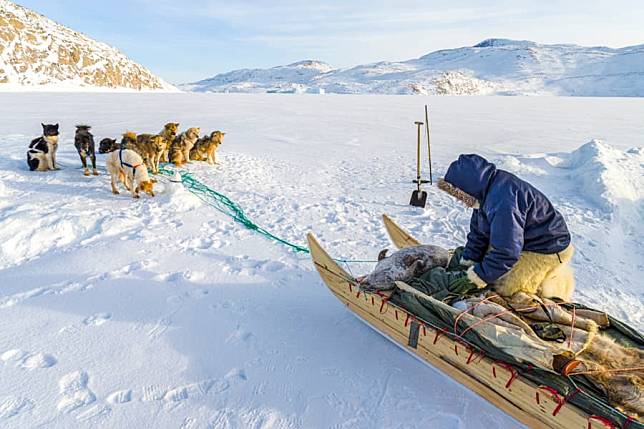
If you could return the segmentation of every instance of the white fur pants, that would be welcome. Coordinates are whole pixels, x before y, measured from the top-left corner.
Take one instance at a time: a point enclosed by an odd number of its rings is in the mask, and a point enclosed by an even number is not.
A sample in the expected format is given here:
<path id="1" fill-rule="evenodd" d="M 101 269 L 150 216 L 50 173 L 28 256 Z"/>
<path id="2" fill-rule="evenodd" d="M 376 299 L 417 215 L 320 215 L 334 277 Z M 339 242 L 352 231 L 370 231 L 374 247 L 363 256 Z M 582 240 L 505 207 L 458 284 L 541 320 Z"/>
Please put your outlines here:
<path id="1" fill-rule="evenodd" d="M 546 298 L 559 298 L 565 301 L 570 301 L 574 290 L 574 275 L 572 269 L 569 265 L 574 253 L 574 248 L 572 244 L 557 254 L 543 254 L 525 251 L 521 253 L 519 260 L 509 272 L 495 282 L 494 288 L 501 296 L 511 296 L 519 291 L 537 295 Z"/>

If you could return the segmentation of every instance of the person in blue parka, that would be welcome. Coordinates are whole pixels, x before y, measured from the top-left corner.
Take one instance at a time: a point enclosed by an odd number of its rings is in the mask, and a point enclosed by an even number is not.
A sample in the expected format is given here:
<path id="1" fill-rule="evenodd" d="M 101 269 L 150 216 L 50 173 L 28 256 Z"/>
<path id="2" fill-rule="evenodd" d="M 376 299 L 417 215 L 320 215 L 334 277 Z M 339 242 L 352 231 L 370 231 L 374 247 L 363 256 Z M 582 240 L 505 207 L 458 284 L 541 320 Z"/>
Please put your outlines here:
<path id="1" fill-rule="evenodd" d="M 544 194 L 527 182 L 508 172 L 500 169 L 477 154 L 462 155 L 450 165 L 444 179 L 439 180 L 438 187 L 460 200 L 473 209 L 467 243 L 461 255 L 461 265 L 468 266 L 467 279 L 481 289 L 490 284 L 500 295 L 508 297 L 517 292 L 524 292 L 550 298 L 555 297 L 569 302 L 574 288 L 574 277 L 569 264 L 574 252 L 566 222 Z"/>

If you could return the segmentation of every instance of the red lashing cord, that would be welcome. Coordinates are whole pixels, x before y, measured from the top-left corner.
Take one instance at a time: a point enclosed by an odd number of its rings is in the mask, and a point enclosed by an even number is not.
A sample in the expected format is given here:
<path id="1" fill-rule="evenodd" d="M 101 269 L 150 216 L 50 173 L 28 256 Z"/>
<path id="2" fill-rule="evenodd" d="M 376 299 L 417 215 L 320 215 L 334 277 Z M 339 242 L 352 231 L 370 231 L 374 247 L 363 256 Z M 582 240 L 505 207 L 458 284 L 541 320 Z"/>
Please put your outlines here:
<path id="1" fill-rule="evenodd" d="M 379 309 L 380 314 L 386 313 L 386 312 L 388 308 L 388 302 L 390 297 L 388 297 L 380 292 L 381 291 L 377 291 L 376 294 L 382 298 L 381 302 L 380 311 Z M 385 308 L 385 310 L 383 313 L 383 308 Z M 385 305 L 387 305 L 386 309 L 385 306 Z"/>
<path id="2" fill-rule="evenodd" d="M 446 334 L 448 331 L 444 328 L 441 329 L 436 331 L 436 333 L 435 337 L 433 341 L 434 346 L 435 345 L 440 337 L 441 336 L 444 334 Z"/>
<path id="3" fill-rule="evenodd" d="M 542 385 L 538 387 L 536 394 L 536 403 L 540 405 L 539 390 L 544 390 L 551 394 L 553 398 L 558 404 L 553 411 L 552 415 L 555 416 L 559 413 L 567 401 L 582 390 L 576 389 L 567 396 L 563 398 L 554 388 L 547 386 Z"/>
<path id="4" fill-rule="evenodd" d="M 588 424 L 587 429 L 592 429 L 592 420 L 595 420 L 599 422 L 603 425 L 603 427 L 611 429 L 615 429 L 615 425 L 611 421 L 604 417 L 596 415 L 593 415 L 588 418 Z"/>
<path id="5" fill-rule="evenodd" d="M 511 376 L 507 383 L 506 382 L 505 388 L 509 388 L 514 381 L 518 376 L 518 373 L 516 369 L 512 366 L 511 365 L 501 361 L 495 361 L 492 365 L 492 369 L 493 375 L 496 379 L 496 376 L 497 378 L 495 365 L 498 365 L 503 368 L 507 370 L 511 373 Z"/>

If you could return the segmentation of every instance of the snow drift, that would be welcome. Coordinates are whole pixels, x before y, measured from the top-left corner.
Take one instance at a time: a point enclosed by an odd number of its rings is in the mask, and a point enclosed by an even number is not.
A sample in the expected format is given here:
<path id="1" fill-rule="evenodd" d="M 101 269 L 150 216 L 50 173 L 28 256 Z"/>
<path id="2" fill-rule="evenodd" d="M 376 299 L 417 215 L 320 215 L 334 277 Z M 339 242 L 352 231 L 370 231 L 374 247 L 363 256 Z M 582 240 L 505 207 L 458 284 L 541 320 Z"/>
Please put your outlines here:
<path id="1" fill-rule="evenodd" d="M 624 151 L 619 150 L 599 140 L 593 140 L 571 153 L 563 162 L 559 163 L 557 167 L 569 170 L 569 177 L 578 184 L 579 191 L 598 206 L 608 213 L 621 212 L 635 210 L 644 218 L 644 172 L 642 168 L 644 164 L 644 148 L 640 147 Z"/>

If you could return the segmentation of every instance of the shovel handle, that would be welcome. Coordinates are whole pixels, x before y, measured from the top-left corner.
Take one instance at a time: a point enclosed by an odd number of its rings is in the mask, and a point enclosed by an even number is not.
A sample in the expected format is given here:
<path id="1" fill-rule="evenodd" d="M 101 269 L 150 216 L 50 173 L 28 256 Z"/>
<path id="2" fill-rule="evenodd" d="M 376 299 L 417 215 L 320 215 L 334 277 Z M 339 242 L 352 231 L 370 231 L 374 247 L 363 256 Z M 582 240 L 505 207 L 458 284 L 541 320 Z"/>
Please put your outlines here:
<path id="1" fill-rule="evenodd" d="M 430 137 L 430 127 L 428 115 L 428 107 L 429 106 L 425 105 L 425 112 L 426 132 L 427 138 L 428 156 L 429 172 L 430 178 L 429 183 L 433 185 L 432 168 L 431 154 Z"/>
<path id="2" fill-rule="evenodd" d="M 424 122 L 420 122 L 416 121 L 415 123 L 417 126 L 417 182 L 418 188 L 417 188 L 420 192 L 421 176 L 420 166 L 421 160 L 420 162 L 421 154 L 421 128 Z"/>

